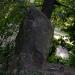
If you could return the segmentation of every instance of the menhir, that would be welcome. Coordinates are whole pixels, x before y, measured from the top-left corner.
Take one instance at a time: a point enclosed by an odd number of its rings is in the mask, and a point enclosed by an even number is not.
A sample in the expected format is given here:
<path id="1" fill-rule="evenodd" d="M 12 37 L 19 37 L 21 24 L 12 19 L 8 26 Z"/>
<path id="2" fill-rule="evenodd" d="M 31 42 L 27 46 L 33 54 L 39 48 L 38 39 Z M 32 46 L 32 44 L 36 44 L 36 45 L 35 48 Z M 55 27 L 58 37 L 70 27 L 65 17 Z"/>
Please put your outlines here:
<path id="1" fill-rule="evenodd" d="M 52 42 L 53 32 L 53 28 L 51 24 L 49 19 L 37 8 L 33 6 L 29 7 L 31 8 L 28 8 L 26 17 L 25 17 L 20 25 L 19 32 L 16 38 L 16 53 L 18 57 L 18 61 L 17 64 L 18 64 L 17 66 L 19 75 L 21 75 L 20 72 L 24 72 L 27 71 L 25 72 L 39 71 L 43 71 L 44 68 L 46 68 L 47 58 L 49 51 L 50 46 L 51 48 Z"/>

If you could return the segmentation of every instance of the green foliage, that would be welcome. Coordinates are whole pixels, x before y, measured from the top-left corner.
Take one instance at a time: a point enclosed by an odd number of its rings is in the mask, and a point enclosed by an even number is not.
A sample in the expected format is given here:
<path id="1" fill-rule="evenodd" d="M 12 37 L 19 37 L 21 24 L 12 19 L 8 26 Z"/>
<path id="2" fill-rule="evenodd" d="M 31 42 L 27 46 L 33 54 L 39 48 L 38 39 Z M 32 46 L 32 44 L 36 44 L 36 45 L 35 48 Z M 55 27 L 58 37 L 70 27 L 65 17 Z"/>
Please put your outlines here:
<path id="1" fill-rule="evenodd" d="M 9 1 L 8 0 L 6 1 L 1 2 L 4 4 L 1 6 L 0 15 L 0 64 L 3 66 L 1 67 L 5 69 L 5 67 L 7 71 L 7 67 L 9 60 L 10 62 L 11 57 L 14 56 L 15 52 L 15 38 L 17 34 L 19 26 L 20 23 L 23 18 L 24 16 L 25 18 L 26 12 L 26 7 L 18 2 L 15 2 Z"/>
<path id="2" fill-rule="evenodd" d="M 75 46 L 74 48 L 75 44 L 75 0 L 56 0 L 61 4 L 58 6 L 56 6 L 56 8 L 53 13 L 52 16 L 52 23 L 53 23 L 55 27 L 60 27 L 61 30 L 66 32 L 68 35 L 69 33 L 70 39 L 69 38 L 70 42 L 72 42 L 73 45 L 67 44 L 66 45 L 66 46 L 70 53 L 71 52 L 73 53 L 69 55 L 71 56 L 70 57 L 68 61 L 66 62 L 65 63 L 69 64 L 71 66 L 75 65 L 75 51 L 74 53 L 75 49 Z M 64 63 L 64 59 L 63 62 Z"/>
<path id="3" fill-rule="evenodd" d="M 9 41 L 6 41 L 10 38 L 8 37 L 12 37 L 16 36 L 16 35 L 18 31 L 19 25 L 21 21 L 26 14 L 27 7 L 28 7 L 32 4 L 28 1 L 30 0 L 17 1 L 9 0 L 4 0 L 0 1 L 0 61 L 1 65 L 3 63 L 7 63 L 8 60 L 5 59 L 7 59 L 14 55 L 15 42 L 14 40 L 15 38 L 13 40 Z M 62 5 L 56 6 L 56 8 L 53 13 L 52 16 L 51 20 L 55 27 L 59 27 L 70 35 L 70 41 L 72 41 L 75 46 L 75 0 L 58 0 L 59 3 L 64 4 Z M 55 40 L 54 38 L 53 43 L 52 49 L 50 49 L 51 53 L 49 55 L 48 61 L 53 63 L 54 61 L 54 63 L 59 62 L 66 64 L 70 64 L 72 66 L 74 65 L 75 67 L 75 47 L 72 46 L 68 44 L 66 44 L 67 49 L 73 53 L 69 55 L 71 56 L 70 57 L 69 61 L 61 60 L 61 59 L 56 57 L 55 54 L 55 50 L 58 44 L 59 44 L 58 40 Z M 33 4 L 36 6 L 40 6 L 40 8 L 42 4 L 43 6 L 43 1 L 45 0 L 35 0 L 35 2 Z"/>
<path id="4" fill-rule="evenodd" d="M 56 49 L 59 44 L 59 41 L 55 39 L 53 39 L 53 44 L 51 49 L 50 47 L 49 57 L 48 58 L 48 62 L 53 63 L 58 63 L 59 61 L 58 62 L 59 58 L 55 56 Z"/>
<path id="5" fill-rule="evenodd" d="M 56 58 L 55 54 L 52 54 L 48 59 L 49 62 L 52 63 L 57 63 L 58 61 L 57 56 Z"/>
<path id="6" fill-rule="evenodd" d="M 75 67 L 75 46 L 73 46 L 70 52 L 69 64 L 70 66 Z"/>

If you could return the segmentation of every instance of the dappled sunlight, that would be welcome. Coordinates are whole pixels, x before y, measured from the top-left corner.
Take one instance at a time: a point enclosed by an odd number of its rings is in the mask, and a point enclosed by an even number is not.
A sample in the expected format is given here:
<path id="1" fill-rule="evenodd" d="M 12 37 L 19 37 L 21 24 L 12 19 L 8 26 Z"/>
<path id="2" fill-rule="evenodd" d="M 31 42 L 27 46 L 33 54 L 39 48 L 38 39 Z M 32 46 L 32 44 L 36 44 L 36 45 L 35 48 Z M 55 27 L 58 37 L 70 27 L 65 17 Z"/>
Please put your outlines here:
<path id="1" fill-rule="evenodd" d="M 62 47 L 63 46 L 58 46 L 56 49 L 56 55 L 57 57 L 61 57 L 63 59 L 68 59 L 69 57 L 68 50 L 67 49 Z"/>
<path id="2" fill-rule="evenodd" d="M 75 75 L 75 0 L 0 0 L 0 75 Z"/>
<path id="3" fill-rule="evenodd" d="M 65 32 L 60 30 L 60 28 L 55 28 L 54 33 L 54 38 L 58 40 L 59 39 L 62 37 L 64 37 L 62 39 L 67 43 L 71 45 L 73 45 L 73 42 L 70 42 L 69 38 L 70 39 L 69 35 L 65 33 Z"/>
<path id="4" fill-rule="evenodd" d="M 31 2 L 29 3 L 34 3 L 36 1 L 34 0 L 28 0 Z"/>

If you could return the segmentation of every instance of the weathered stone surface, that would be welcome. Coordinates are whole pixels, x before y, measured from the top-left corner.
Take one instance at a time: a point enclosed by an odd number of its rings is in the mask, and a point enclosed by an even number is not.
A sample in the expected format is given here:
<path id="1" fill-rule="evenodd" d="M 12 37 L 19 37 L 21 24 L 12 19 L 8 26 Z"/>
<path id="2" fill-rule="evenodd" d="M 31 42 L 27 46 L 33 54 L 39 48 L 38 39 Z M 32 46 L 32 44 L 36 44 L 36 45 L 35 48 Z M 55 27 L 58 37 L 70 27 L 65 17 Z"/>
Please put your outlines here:
<path id="1" fill-rule="evenodd" d="M 27 15 L 23 21 L 20 26 L 19 32 L 16 39 L 16 52 L 19 58 L 18 61 L 18 66 L 17 66 L 19 70 L 20 72 L 20 70 L 35 71 L 35 72 L 41 70 L 41 72 L 44 68 L 47 58 L 49 48 L 50 48 L 53 35 L 53 29 L 51 24 L 49 20 L 40 10 L 33 6 L 29 8 L 27 12 L 28 12 Z"/>

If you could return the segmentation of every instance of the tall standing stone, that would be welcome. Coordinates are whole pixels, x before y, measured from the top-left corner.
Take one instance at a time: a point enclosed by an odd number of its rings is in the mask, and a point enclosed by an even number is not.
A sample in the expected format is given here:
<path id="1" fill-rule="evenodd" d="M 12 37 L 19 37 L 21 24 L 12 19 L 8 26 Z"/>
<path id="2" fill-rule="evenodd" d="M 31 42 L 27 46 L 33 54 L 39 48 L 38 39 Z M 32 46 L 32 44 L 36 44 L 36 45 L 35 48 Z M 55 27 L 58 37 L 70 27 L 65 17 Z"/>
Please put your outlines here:
<path id="1" fill-rule="evenodd" d="M 33 6 L 29 7 L 31 8 L 28 8 L 27 12 L 27 16 L 25 17 L 20 25 L 19 32 L 16 38 L 16 53 L 18 58 L 17 65 L 17 74 L 15 75 L 23 75 L 23 73 L 26 75 L 28 72 L 28 75 L 34 72 L 41 73 L 43 72 L 44 68 L 46 68 L 47 57 L 48 55 L 48 51 L 52 43 L 53 32 L 53 28 L 49 19 L 37 8 Z"/>

